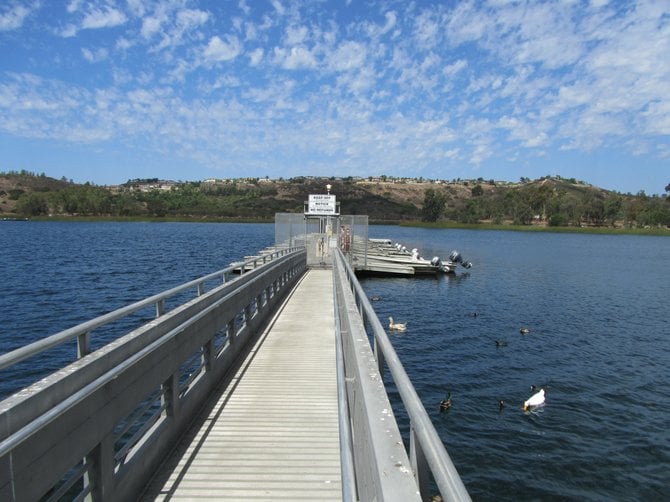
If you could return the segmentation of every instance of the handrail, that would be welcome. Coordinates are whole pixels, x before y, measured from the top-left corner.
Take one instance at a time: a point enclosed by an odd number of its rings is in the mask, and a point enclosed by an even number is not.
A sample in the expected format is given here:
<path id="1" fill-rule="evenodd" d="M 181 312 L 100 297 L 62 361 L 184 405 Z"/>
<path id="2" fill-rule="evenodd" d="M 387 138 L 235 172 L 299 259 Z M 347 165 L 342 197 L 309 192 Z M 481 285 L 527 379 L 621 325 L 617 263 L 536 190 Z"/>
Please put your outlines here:
<path id="1" fill-rule="evenodd" d="M 333 296 L 335 312 L 336 364 L 336 370 L 338 394 L 338 409 L 340 445 L 341 471 L 342 497 L 342 502 L 353 502 L 357 501 L 352 436 L 349 423 L 351 419 L 349 409 L 346 392 L 345 360 L 342 345 L 342 328 L 338 311 L 340 307 L 339 302 L 336 281 L 333 281 Z"/>
<path id="2" fill-rule="evenodd" d="M 348 279 L 363 315 L 370 323 L 375 340 L 393 379 L 410 420 L 411 428 L 425 460 L 442 495 L 446 500 L 467 501 L 471 499 L 460 477 L 428 415 L 410 379 L 406 373 L 391 343 L 387 334 L 370 303 L 362 287 L 356 278 L 353 270 L 339 248 L 335 253 L 336 259 L 341 261 L 344 266 Z M 416 472 L 417 479 L 421 479 L 422 473 Z M 417 470 L 421 465 L 414 465 Z"/>
<path id="3" fill-rule="evenodd" d="M 222 283 L 226 283 L 226 278 L 236 269 L 240 268 L 240 275 L 244 274 L 247 266 L 252 265 L 254 269 L 258 266 L 258 262 L 262 259 L 262 264 L 280 257 L 302 249 L 301 246 L 281 249 L 260 257 L 255 257 L 243 262 L 235 262 L 225 268 L 193 280 L 118 309 L 47 337 L 4 354 L 0 355 L 0 370 L 4 369 L 78 337 L 90 335 L 93 330 L 128 316 L 142 309 L 155 304 L 158 318 L 165 313 L 164 305 L 165 300 L 193 287 L 197 287 L 197 297 L 205 293 L 204 284 L 208 281 L 221 277 Z M 79 356 L 89 354 L 90 350 L 79 350 Z"/>
<path id="4" fill-rule="evenodd" d="M 148 323 L 145 327 L 156 335 L 136 343 L 145 333 L 135 329 L 115 348 L 119 353 L 112 358 L 91 356 L 80 363 L 69 365 L 67 371 L 52 373 L 33 395 L 3 401 L 4 407 L 0 412 L 0 465 L 0 500 L 37 500 L 45 494 L 64 494 L 75 482 L 79 491 L 76 499 L 80 500 L 92 493 L 92 500 L 135 500 L 149 478 L 202 407 L 204 401 L 236 364 L 242 354 L 251 349 L 250 343 L 306 269 L 306 251 L 302 248 L 248 274 L 246 280 L 230 281 L 174 309 L 170 314 Z M 200 359 L 196 369 L 189 365 L 194 356 Z M 185 380 L 188 374 L 197 374 L 196 378 Z M 184 381 L 189 381 L 187 390 L 181 387 Z"/>
<path id="5" fill-rule="evenodd" d="M 6 454 L 37 431 L 53 421 L 66 411 L 79 404 L 85 399 L 111 381 L 117 378 L 119 374 L 127 370 L 160 347 L 172 341 L 176 334 L 183 332 L 187 328 L 196 324 L 202 319 L 210 315 L 210 313 L 220 308 L 229 298 L 223 297 L 183 323 L 127 358 L 122 362 L 112 368 L 65 399 L 9 437 L 0 442 L 0 457 Z"/>

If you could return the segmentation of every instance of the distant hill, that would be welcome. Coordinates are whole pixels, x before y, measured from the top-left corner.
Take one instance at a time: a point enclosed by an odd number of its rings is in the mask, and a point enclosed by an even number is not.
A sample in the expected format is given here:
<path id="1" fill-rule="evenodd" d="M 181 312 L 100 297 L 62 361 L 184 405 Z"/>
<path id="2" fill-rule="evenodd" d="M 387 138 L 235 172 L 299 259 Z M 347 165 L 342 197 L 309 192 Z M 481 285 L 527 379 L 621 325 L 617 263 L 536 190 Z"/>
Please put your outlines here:
<path id="1" fill-rule="evenodd" d="M 387 177 L 371 178 L 327 178 L 303 177 L 276 180 L 252 178 L 195 182 L 178 182 L 154 179 L 135 179 L 118 186 L 103 187 L 90 184 L 78 184 L 23 171 L 0 174 L 0 214 L 7 216 L 42 216 L 46 215 L 153 218 L 242 219 L 272 221 L 276 212 L 301 213 L 310 193 L 326 193 L 326 184 L 340 203 L 342 214 L 367 214 L 371 221 L 388 222 L 415 221 L 451 221 L 465 223 L 482 223 L 571 226 L 670 226 L 670 200 L 666 197 L 624 194 L 608 191 L 578 180 L 549 176 L 534 180 L 523 178 L 518 182 L 510 182 L 480 179 L 470 180 L 433 181 Z"/>

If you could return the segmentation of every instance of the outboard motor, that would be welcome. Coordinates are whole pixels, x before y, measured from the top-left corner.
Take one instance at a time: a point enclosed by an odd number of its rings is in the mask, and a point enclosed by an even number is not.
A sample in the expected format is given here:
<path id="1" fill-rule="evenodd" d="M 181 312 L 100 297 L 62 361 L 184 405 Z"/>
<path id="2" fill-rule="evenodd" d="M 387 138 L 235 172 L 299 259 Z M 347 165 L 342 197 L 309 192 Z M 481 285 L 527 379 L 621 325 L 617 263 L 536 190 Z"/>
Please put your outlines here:
<path id="1" fill-rule="evenodd" d="M 450 255 L 449 258 L 453 263 L 461 263 L 464 261 L 463 260 L 459 252 L 455 250 L 453 250 Z"/>
<path id="2" fill-rule="evenodd" d="M 454 250 L 455 251 L 452 251 L 449 258 L 450 258 L 451 262 L 456 263 L 460 263 L 464 268 L 468 269 L 472 267 L 472 263 L 468 261 L 464 261 L 462 257 L 458 251 Z"/>
<path id="3" fill-rule="evenodd" d="M 441 263 L 441 261 L 439 257 L 436 256 L 431 259 L 431 265 L 435 267 L 440 267 Z"/>

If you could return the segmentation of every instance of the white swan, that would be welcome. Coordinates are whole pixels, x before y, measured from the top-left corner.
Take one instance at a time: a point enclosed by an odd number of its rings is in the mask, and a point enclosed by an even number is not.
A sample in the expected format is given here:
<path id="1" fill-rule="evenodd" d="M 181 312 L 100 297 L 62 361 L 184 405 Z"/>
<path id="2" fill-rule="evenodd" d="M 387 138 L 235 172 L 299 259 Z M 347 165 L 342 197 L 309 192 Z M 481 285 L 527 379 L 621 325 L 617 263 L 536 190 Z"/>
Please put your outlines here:
<path id="1" fill-rule="evenodd" d="M 537 393 L 534 394 L 525 401 L 523 407 L 524 411 L 527 411 L 531 407 L 539 406 L 545 404 L 545 393 L 544 389 L 540 389 Z"/>
<path id="2" fill-rule="evenodd" d="M 398 331 L 405 331 L 406 329 L 406 323 L 395 323 L 392 317 L 389 317 L 389 327 L 391 330 Z"/>

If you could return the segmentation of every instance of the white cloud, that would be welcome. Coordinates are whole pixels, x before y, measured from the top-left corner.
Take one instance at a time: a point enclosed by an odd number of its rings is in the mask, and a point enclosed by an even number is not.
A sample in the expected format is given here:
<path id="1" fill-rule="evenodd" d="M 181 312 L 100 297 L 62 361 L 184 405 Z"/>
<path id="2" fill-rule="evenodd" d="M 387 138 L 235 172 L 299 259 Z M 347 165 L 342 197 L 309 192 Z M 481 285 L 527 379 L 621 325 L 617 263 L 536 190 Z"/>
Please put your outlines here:
<path id="1" fill-rule="evenodd" d="M 445 76 L 454 76 L 460 72 L 468 66 L 468 62 L 463 59 L 459 59 L 453 63 L 448 65 L 443 68 L 443 72 Z"/>
<path id="2" fill-rule="evenodd" d="M 493 150 L 489 144 L 476 144 L 471 154 L 468 162 L 476 166 L 477 166 L 489 158 L 493 156 Z"/>
<path id="3" fill-rule="evenodd" d="M 244 24 L 245 40 L 250 41 L 256 40 L 258 37 L 258 29 L 257 27 L 254 23 L 248 22 Z"/>
<path id="4" fill-rule="evenodd" d="M 145 39 L 149 39 L 160 32 L 161 26 L 164 21 L 156 17 L 151 16 L 143 19 L 141 30 L 141 34 Z"/>
<path id="5" fill-rule="evenodd" d="M 82 29 L 95 29 L 115 27 L 126 23 L 127 19 L 124 13 L 117 9 L 111 7 L 107 7 L 103 9 L 92 8 L 85 16 L 81 25 Z"/>
<path id="6" fill-rule="evenodd" d="M 509 131 L 509 138 L 513 140 L 518 141 L 524 146 L 528 148 L 534 148 L 548 144 L 549 137 L 546 132 L 542 131 L 537 123 L 531 120 L 522 120 L 516 117 L 509 117 L 505 116 L 500 119 L 497 126 L 501 128 Z"/>
<path id="7" fill-rule="evenodd" d="M 369 67 L 364 67 L 359 70 L 354 72 L 348 72 L 338 77 L 337 82 L 338 86 L 346 89 L 346 92 L 352 93 L 357 95 L 368 91 L 374 88 L 377 78 L 376 74 L 373 68 Z"/>
<path id="8" fill-rule="evenodd" d="M 385 13 L 385 21 L 384 25 L 379 25 L 375 23 L 369 22 L 363 22 L 363 31 L 368 37 L 372 39 L 376 39 L 386 34 L 396 27 L 397 23 L 397 13 L 394 11 L 390 11 Z"/>
<path id="9" fill-rule="evenodd" d="M 234 35 L 226 35 L 224 41 L 218 36 L 212 36 L 203 52 L 204 59 L 208 62 L 214 62 L 229 61 L 234 59 L 241 53 L 242 49 L 240 42 Z"/>
<path id="10" fill-rule="evenodd" d="M 439 26 L 437 21 L 435 20 L 431 11 L 426 10 L 419 15 L 415 20 L 414 33 L 416 39 L 419 46 L 423 48 L 433 48 L 439 41 Z"/>
<path id="11" fill-rule="evenodd" d="M 281 16 L 285 14 L 285 9 L 282 4 L 279 0 L 271 0 L 271 2 L 276 12 Z"/>
<path id="12" fill-rule="evenodd" d="M 126 51 L 131 48 L 135 45 L 134 41 L 129 39 L 125 37 L 120 37 L 116 42 L 115 47 L 123 51 Z"/>
<path id="13" fill-rule="evenodd" d="M 661 135 L 670 136 L 670 101 L 661 102 L 660 100 L 648 104 L 645 110 L 641 114 L 645 124 L 645 133 L 653 135 Z"/>
<path id="14" fill-rule="evenodd" d="M 261 62 L 264 56 L 264 52 L 263 48 L 260 48 L 260 47 L 255 49 L 249 53 L 250 63 L 251 66 L 258 66 Z"/>
<path id="15" fill-rule="evenodd" d="M 66 8 L 67 12 L 69 13 L 73 13 L 77 11 L 81 5 L 83 1 L 84 0 L 71 0 L 68 4 Z"/>
<path id="16" fill-rule="evenodd" d="M 353 41 L 346 41 L 339 45 L 335 51 L 328 56 L 328 68 L 334 71 L 346 71 L 359 68 L 364 64 L 366 57 L 366 47 L 361 43 Z"/>
<path id="17" fill-rule="evenodd" d="M 385 24 L 381 29 L 379 33 L 381 36 L 387 33 L 391 30 L 396 26 L 397 19 L 397 15 L 394 11 L 390 11 L 385 14 L 385 20 L 386 20 Z"/>
<path id="18" fill-rule="evenodd" d="M 293 46 L 302 44 L 306 41 L 308 34 L 308 30 L 306 26 L 289 26 L 286 31 L 285 39 L 285 44 L 289 46 Z"/>
<path id="19" fill-rule="evenodd" d="M 132 12 L 134 16 L 141 18 L 146 14 L 146 10 L 148 6 L 146 0 L 126 0 L 126 4 L 127 4 L 130 11 Z"/>
<path id="20" fill-rule="evenodd" d="M 94 63 L 100 62 L 106 60 L 108 57 L 108 51 L 104 48 L 100 48 L 96 50 L 91 50 L 87 48 L 82 48 L 82 54 L 85 60 L 89 62 Z"/>
<path id="21" fill-rule="evenodd" d="M 56 31 L 57 35 L 58 35 L 64 38 L 70 38 L 76 36 L 78 30 L 76 26 L 72 24 L 68 24 L 60 30 Z"/>
<path id="22" fill-rule="evenodd" d="M 6 6 L 0 11 L 0 32 L 14 30 L 20 28 L 31 12 L 25 5 L 15 4 L 14 5 Z"/>
<path id="23" fill-rule="evenodd" d="M 274 50 L 275 60 L 279 66 L 285 69 L 290 70 L 317 68 L 317 59 L 307 48 L 299 46 L 297 47 L 292 47 L 289 49 L 277 47 Z"/>
<path id="24" fill-rule="evenodd" d="M 176 22 L 176 26 L 180 33 L 186 32 L 203 25 L 209 20 L 209 13 L 199 10 L 189 9 L 185 9 L 177 12 Z"/>
<path id="25" fill-rule="evenodd" d="M 243 13 L 248 16 L 250 14 L 251 10 L 250 8 L 247 4 L 246 0 L 240 0 L 238 6 Z"/>
<path id="26" fill-rule="evenodd" d="M 193 9 L 183 9 L 177 4 L 166 4 L 160 3 L 152 14 L 143 18 L 140 33 L 145 40 L 151 40 L 159 36 L 160 40 L 151 50 L 156 51 L 167 49 L 173 50 L 183 45 L 203 39 L 204 35 L 200 32 L 200 28 L 207 24 L 210 19 L 210 14 L 205 11 Z"/>
<path id="27" fill-rule="evenodd" d="M 457 4 L 456 8 L 449 12 L 446 28 L 447 37 L 453 46 L 457 46 L 464 43 L 477 41 L 482 42 L 486 40 L 486 35 L 496 33 L 495 24 L 490 18 L 488 12 L 478 10 L 473 2 L 463 2 Z"/>

